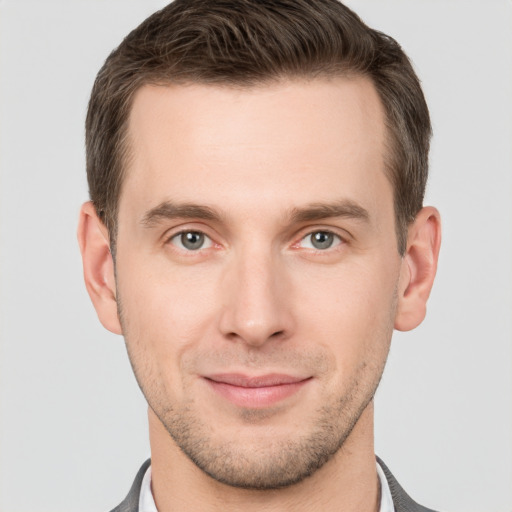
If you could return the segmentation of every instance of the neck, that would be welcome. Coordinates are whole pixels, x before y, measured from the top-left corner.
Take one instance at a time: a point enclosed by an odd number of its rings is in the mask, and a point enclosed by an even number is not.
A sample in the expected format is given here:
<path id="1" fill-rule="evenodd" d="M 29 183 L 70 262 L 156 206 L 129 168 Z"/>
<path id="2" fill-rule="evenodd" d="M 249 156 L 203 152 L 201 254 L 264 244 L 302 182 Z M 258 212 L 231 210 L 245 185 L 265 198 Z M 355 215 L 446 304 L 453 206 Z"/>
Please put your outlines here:
<path id="1" fill-rule="evenodd" d="M 362 414 L 351 433 L 340 450 L 323 466 L 311 476 L 294 485 L 276 490 L 249 490 L 232 487 L 216 481 L 197 467 L 178 447 L 153 412 L 149 409 L 150 440 L 152 456 L 152 491 L 159 512 L 169 512 L 175 510 L 210 512 L 226 512 L 242 510 L 249 512 L 293 511 L 298 512 L 317 510 L 328 512 L 342 510 L 346 512 L 375 512 L 379 510 L 379 487 L 373 441 L 373 402 L 371 402 Z"/>

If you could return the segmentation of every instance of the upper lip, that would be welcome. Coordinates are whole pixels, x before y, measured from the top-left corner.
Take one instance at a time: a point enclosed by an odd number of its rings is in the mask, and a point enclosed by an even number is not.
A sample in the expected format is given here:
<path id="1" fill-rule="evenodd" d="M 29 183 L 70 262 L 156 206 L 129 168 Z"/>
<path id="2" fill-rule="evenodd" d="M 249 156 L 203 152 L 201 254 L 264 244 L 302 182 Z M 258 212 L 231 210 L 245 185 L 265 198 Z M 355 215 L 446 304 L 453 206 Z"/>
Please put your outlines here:
<path id="1" fill-rule="evenodd" d="M 227 384 L 234 386 L 250 388 L 266 387 L 297 383 L 308 379 L 310 377 L 299 377 L 283 374 L 269 374 L 257 376 L 248 376 L 236 373 L 228 373 L 224 374 L 216 374 L 207 376 L 204 378 L 215 382 Z"/>

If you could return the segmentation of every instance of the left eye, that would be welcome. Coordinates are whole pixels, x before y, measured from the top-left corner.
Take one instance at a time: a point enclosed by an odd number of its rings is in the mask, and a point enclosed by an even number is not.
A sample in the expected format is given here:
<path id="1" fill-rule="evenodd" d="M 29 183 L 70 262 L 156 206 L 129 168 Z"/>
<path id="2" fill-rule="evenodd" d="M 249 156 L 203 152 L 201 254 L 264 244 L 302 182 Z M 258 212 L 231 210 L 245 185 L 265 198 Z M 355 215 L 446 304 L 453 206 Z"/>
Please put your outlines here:
<path id="1" fill-rule="evenodd" d="M 184 231 L 173 236 L 170 240 L 172 244 L 180 249 L 188 251 L 195 251 L 208 248 L 212 246 L 212 240 L 208 236 L 201 232 L 197 231 Z"/>
<path id="2" fill-rule="evenodd" d="M 329 231 L 316 231 L 309 234 L 302 239 L 300 243 L 301 247 L 318 250 L 326 250 L 338 245 L 342 242 L 341 238 L 337 235 Z"/>

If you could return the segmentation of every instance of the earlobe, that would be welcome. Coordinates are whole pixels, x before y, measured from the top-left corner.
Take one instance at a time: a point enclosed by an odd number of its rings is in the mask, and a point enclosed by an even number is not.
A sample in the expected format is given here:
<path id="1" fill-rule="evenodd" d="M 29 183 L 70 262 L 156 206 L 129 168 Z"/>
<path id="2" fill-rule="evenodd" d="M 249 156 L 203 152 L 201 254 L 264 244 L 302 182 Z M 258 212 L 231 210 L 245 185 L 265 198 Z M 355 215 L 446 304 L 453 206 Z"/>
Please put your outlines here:
<path id="1" fill-rule="evenodd" d="M 436 272 L 441 239 L 441 225 L 439 212 L 434 207 L 424 207 L 418 214 L 409 228 L 407 249 L 403 258 L 399 284 L 397 312 L 395 318 L 395 330 L 407 331 L 416 328 L 423 320 L 426 313 L 426 304 L 432 288 Z"/>
<path id="2" fill-rule="evenodd" d="M 82 257 L 84 276 L 86 287 L 97 313 L 100 321 L 105 328 L 116 334 L 123 334 L 118 316 L 113 259 L 110 250 L 108 231 L 103 223 L 99 218 L 92 202 L 86 202 L 81 207 L 77 235 Z"/>

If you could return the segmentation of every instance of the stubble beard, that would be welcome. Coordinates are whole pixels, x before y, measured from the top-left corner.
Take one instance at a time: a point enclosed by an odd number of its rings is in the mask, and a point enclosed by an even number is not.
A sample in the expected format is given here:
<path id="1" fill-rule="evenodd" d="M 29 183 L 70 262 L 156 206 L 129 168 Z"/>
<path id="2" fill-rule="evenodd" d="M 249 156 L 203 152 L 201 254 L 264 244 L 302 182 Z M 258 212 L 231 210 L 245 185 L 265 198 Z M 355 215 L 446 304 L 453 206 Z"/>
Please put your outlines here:
<path id="1" fill-rule="evenodd" d="M 328 462 L 342 447 L 365 410 L 373 398 L 378 380 L 373 389 L 365 392 L 364 400 L 355 408 L 354 398 L 357 393 L 345 395 L 338 399 L 335 406 L 324 406 L 316 411 L 315 420 L 308 433 L 297 439 L 263 439 L 258 447 L 252 446 L 241 446 L 232 440 L 215 440 L 207 423 L 188 407 L 173 409 L 151 408 L 181 451 L 199 468 L 216 481 L 233 487 L 254 490 L 274 490 L 294 485 L 309 477 Z M 256 422 L 265 415 L 250 410 L 244 415 L 250 423 Z"/>
<path id="2" fill-rule="evenodd" d="M 293 431 L 287 438 L 263 436 L 260 440 L 252 440 L 250 445 L 240 443 L 226 435 L 220 439 L 215 434 L 207 418 L 195 409 L 193 400 L 172 407 L 163 393 L 153 391 L 159 387 L 155 378 L 141 379 L 130 355 L 136 377 L 149 405 L 177 446 L 196 466 L 216 481 L 233 487 L 254 490 L 271 490 L 291 486 L 300 482 L 312 475 L 329 461 L 343 446 L 363 413 L 373 398 L 384 368 L 385 359 L 371 369 L 367 363 L 362 364 L 349 387 L 339 396 L 326 402 L 312 414 L 309 426 L 301 436 L 295 436 Z M 250 425 L 263 424 L 271 413 L 263 410 L 242 410 L 238 421 Z"/>
<path id="3" fill-rule="evenodd" d="M 374 396 L 384 370 L 391 338 L 392 328 L 385 329 L 379 334 L 384 353 L 376 358 L 367 359 L 361 363 L 352 380 L 338 396 L 332 397 L 314 412 L 308 431 L 298 438 L 276 439 L 263 438 L 257 446 L 242 446 L 231 439 L 216 439 L 206 417 L 200 415 L 194 408 L 194 400 L 176 405 L 170 403 L 155 373 L 149 372 L 148 355 L 144 354 L 143 344 L 139 344 L 139 354 L 131 350 L 121 312 L 119 307 L 129 358 L 137 381 L 150 407 L 181 451 L 199 468 L 216 481 L 233 487 L 254 490 L 271 490 L 292 486 L 311 476 L 324 465 L 341 449 Z M 244 410 L 240 416 L 248 424 L 254 424 L 265 419 L 266 411 Z M 144 367 L 145 375 L 138 371 Z"/>

